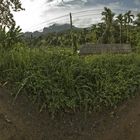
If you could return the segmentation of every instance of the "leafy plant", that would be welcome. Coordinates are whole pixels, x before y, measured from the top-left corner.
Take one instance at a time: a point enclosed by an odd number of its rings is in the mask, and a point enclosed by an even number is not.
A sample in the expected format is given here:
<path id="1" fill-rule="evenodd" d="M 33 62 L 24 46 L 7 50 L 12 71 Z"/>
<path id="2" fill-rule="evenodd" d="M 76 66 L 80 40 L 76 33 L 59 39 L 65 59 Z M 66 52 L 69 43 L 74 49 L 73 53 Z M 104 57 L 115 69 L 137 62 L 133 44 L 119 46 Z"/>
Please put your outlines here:
<path id="1" fill-rule="evenodd" d="M 140 63 L 139 54 L 121 55 L 112 55 L 90 56 L 84 58 L 74 55 L 70 52 L 63 50 L 59 50 L 56 52 L 52 50 L 48 51 L 43 49 L 32 49 L 21 47 L 17 48 L 11 50 L 7 52 L 6 51 L 0 52 L 0 80 L 2 84 L 6 83 L 6 87 L 12 89 L 16 99 L 20 94 L 24 94 L 34 103 L 38 105 L 41 111 L 47 108 L 53 115 L 59 111 L 65 111 L 70 110 L 75 112 L 77 110 L 85 111 L 96 110 L 100 110 L 105 108 L 114 107 L 125 100 L 135 95 L 138 88 L 140 84 Z"/>

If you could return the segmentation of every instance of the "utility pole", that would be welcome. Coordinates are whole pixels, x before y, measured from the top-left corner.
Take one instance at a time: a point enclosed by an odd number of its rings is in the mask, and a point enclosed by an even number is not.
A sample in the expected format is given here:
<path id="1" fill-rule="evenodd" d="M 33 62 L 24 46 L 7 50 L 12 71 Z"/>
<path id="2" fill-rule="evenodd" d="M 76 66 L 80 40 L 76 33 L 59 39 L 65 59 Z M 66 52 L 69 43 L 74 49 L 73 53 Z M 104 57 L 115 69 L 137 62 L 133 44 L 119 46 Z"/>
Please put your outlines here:
<path id="1" fill-rule="evenodd" d="M 71 32 L 70 30 L 71 34 L 71 37 L 73 50 L 73 54 L 76 54 L 77 52 L 77 40 L 75 35 L 73 35 L 73 26 L 72 13 L 70 13 L 70 24 Z"/>
<path id="2" fill-rule="evenodd" d="M 72 13 L 70 13 L 70 21 L 71 31 L 73 26 L 72 17 Z"/>

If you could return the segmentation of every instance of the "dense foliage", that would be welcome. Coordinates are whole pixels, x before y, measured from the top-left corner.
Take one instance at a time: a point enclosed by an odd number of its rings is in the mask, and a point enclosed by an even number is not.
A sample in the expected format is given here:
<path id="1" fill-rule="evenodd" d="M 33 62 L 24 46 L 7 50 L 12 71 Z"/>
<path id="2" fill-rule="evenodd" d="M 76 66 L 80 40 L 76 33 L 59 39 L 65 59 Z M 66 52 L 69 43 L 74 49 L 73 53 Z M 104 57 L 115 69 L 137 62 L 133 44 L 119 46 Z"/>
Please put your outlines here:
<path id="1" fill-rule="evenodd" d="M 14 46 L 15 45 L 18 43 L 23 43 L 23 42 L 22 38 L 21 38 L 23 34 L 22 35 L 21 30 L 19 26 L 18 27 L 14 27 L 16 26 L 14 25 L 10 27 L 8 31 L 7 32 L 5 28 L 4 28 L 0 30 L 0 48 L 7 49 L 12 49 Z"/>
<path id="2" fill-rule="evenodd" d="M 52 113 L 54 113 L 61 110 L 66 111 L 70 110 L 72 111 L 79 110 L 83 111 L 98 110 L 108 107 L 113 107 L 117 105 L 121 102 L 135 95 L 136 92 L 140 84 L 140 55 L 136 54 L 124 55 L 112 55 L 90 56 L 83 58 L 73 55 L 69 52 L 61 51 L 56 52 L 39 49 L 20 48 L 18 47 L 8 52 L 2 51 L 0 53 L 0 80 L 3 85 L 12 89 L 13 89 L 13 93 L 16 93 L 15 98 L 21 93 L 26 95 L 33 102 L 39 105 L 40 109 L 48 109 Z"/>
<path id="3" fill-rule="evenodd" d="M 15 25 L 15 21 L 14 20 L 12 11 L 16 11 L 14 12 L 21 10 L 23 10 L 23 8 L 22 8 L 20 0 L 1 0 L 0 3 L 0 26 L 1 28 L 6 27 L 10 28 L 11 26 Z"/>
<path id="4" fill-rule="evenodd" d="M 100 110 L 104 108 L 114 107 L 125 100 L 135 95 L 140 85 L 140 54 L 138 53 L 123 55 L 115 54 L 117 55 L 103 55 L 82 57 L 72 53 L 71 45 L 75 46 L 88 42 L 99 43 L 131 43 L 135 50 L 140 47 L 140 17 L 138 13 L 138 17 L 132 25 L 134 17 L 129 10 L 125 15 L 119 14 L 115 20 L 114 19 L 115 14 L 109 9 L 105 7 L 105 11 L 102 13 L 104 22 L 94 25 L 90 28 L 78 30 L 71 32 L 67 31 L 62 33 L 54 33 L 42 36 L 38 38 L 30 38 L 26 40 L 22 38 L 21 29 L 14 25 L 10 26 L 8 32 L 4 26 L 0 30 L 0 81 L 1 85 L 13 91 L 15 99 L 21 94 L 25 94 L 33 103 L 38 104 L 40 110 L 47 109 L 53 114 L 59 111 L 76 111 L 78 110 L 83 111 Z M 19 2 L 19 7 L 15 7 L 17 10 L 21 6 Z M 9 26 L 10 22 L 5 24 Z M 49 48 L 45 48 L 46 46 L 50 46 Z M 76 52 L 76 46 L 74 52 Z M 39 46 L 44 46 L 43 48 Z"/>

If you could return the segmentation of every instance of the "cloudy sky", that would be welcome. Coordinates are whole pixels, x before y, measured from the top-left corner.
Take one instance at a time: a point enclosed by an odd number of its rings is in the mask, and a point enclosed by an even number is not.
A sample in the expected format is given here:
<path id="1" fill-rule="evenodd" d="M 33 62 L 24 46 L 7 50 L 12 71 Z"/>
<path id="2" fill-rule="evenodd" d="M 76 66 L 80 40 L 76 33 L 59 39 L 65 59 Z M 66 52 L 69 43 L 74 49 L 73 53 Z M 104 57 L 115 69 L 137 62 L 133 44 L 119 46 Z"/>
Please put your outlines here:
<path id="1" fill-rule="evenodd" d="M 69 13 L 72 12 L 74 24 L 78 26 L 85 26 L 93 22 L 98 22 L 101 18 L 100 14 L 103 9 L 105 6 L 110 8 L 116 12 L 123 12 L 127 10 L 139 11 L 140 7 L 140 0 L 21 0 L 23 7 L 27 10 L 16 13 L 14 13 L 15 19 L 17 23 L 23 30 L 24 31 L 31 31 L 38 30 L 44 27 L 44 26 L 48 26 L 56 22 L 61 23 L 69 22 Z M 57 17 L 61 17 L 62 18 L 57 18 Z M 84 12 L 79 12 L 82 11 Z"/>

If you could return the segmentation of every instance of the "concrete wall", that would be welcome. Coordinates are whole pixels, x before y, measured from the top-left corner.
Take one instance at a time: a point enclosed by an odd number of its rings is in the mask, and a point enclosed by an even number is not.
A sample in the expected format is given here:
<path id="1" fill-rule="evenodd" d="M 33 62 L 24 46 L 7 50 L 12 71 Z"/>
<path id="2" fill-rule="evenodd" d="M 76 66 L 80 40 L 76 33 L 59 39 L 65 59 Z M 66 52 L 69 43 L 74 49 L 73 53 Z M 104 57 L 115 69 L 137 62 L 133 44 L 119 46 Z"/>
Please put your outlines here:
<path id="1" fill-rule="evenodd" d="M 94 54 L 109 53 L 128 53 L 132 52 L 131 45 L 129 44 L 97 44 L 87 43 L 89 44 L 82 45 L 80 50 L 80 54 L 83 55 Z"/>

